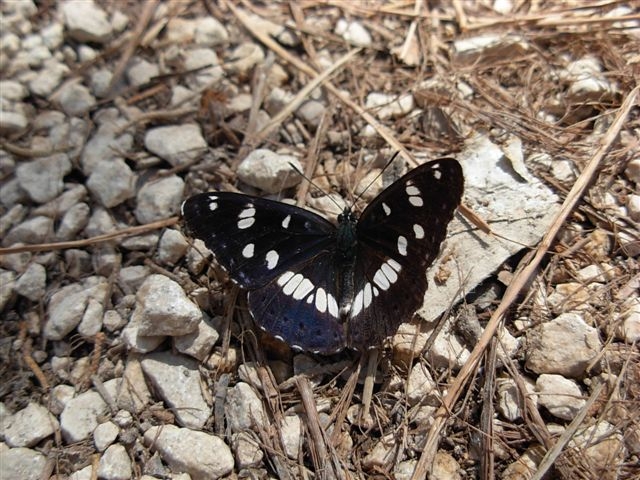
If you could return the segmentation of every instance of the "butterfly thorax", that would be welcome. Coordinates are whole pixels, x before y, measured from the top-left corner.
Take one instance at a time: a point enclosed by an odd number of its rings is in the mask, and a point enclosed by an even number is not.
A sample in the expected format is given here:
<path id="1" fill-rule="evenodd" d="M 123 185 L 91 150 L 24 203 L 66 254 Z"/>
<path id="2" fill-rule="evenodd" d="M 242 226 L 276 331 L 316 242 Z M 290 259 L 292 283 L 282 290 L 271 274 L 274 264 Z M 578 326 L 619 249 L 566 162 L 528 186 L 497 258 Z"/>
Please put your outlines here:
<path id="1" fill-rule="evenodd" d="M 337 274 L 336 279 L 340 310 L 342 316 L 345 316 L 350 310 L 354 294 L 354 266 L 356 261 L 357 249 L 357 241 L 356 226 L 357 220 L 350 208 L 345 208 L 342 214 L 338 215 L 338 227 L 336 233 L 336 246 L 334 258 Z"/>

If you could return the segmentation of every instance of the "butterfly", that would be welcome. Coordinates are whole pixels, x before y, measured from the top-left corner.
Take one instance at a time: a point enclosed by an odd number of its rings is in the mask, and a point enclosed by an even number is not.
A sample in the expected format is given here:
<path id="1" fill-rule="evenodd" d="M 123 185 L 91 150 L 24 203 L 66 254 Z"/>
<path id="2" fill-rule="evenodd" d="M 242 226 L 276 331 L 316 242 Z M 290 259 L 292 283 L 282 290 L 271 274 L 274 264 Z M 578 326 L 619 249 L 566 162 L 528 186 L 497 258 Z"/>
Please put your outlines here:
<path id="1" fill-rule="evenodd" d="M 248 306 L 257 325 L 296 350 L 325 354 L 335 353 L 347 347 L 362 351 L 379 345 L 422 305 L 427 287 L 426 270 L 437 257 L 449 223 L 461 200 L 464 182 L 461 165 L 453 158 L 444 158 L 423 164 L 401 177 L 372 200 L 359 218 L 349 206 L 338 216 L 337 226 L 321 216 L 299 207 L 250 195 L 227 192 L 208 192 L 189 197 L 182 205 L 182 214 L 188 230 L 212 251 L 218 263 L 235 283 L 248 292 Z"/>

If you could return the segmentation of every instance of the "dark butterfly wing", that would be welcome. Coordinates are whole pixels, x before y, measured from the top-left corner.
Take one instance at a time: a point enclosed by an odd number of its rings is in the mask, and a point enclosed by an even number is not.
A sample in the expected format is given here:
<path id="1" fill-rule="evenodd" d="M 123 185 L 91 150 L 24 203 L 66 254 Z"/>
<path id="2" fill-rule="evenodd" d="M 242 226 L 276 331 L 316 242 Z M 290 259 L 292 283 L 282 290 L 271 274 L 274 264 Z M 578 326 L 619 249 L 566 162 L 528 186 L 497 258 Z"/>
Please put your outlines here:
<path id="1" fill-rule="evenodd" d="M 386 189 L 371 202 L 363 213 L 357 225 L 358 253 L 354 274 L 354 299 L 351 307 L 347 345 L 360 349 L 379 344 L 384 338 L 394 333 L 400 323 L 408 319 L 422 303 L 427 286 L 426 271 L 439 253 L 440 246 L 446 235 L 447 226 L 461 200 L 464 180 L 460 164 L 454 159 L 446 158 L 427 163 L 411 171 Z"/>
<path id="2" fill-rule="evenodd" d="M 334 243 L 333 236 L 336 229 L 329 221 L 309 211 L 291 205 L 247 195 L 228 192 L 210 192 L 192 196 L 183 203 L 182 214 L 188 228 L 195 237 L 202 239 L 215 256 L 217 261 L 228 273 L 231 279 L 246 289 L 253 290 L 262 287 L 299 264 L 303 264 Z"/>
<path id="3" fill-rule="evenodd" d="M 248 292 L 249 309 L 256 314 L 259 323 L 265 330 L 289 344 L 294 349 L 326 354 L 335 353 L 345 347 L 345 337 L 340 315 L 335 275 L 336 271 L 333 258 L 334 252 L 332 246 L 309 260 L 282 272 L 270 283 L 262 288 Z"/>

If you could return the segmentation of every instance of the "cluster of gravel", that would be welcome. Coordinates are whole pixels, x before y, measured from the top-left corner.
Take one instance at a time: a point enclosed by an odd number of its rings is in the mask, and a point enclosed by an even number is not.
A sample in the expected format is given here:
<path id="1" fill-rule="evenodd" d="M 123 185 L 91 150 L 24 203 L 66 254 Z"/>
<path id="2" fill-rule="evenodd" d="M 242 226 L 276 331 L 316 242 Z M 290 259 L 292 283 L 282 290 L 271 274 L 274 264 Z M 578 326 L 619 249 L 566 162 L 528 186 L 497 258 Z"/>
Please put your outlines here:
<path id="1" fill-rule="evenodd" d="M 39 479 L 58 473 L 74 480 L 146 478 L 211 479 L 237 473 L 263 479 L 281 469 L 310 474 L 308 421 L 297 396 L 274 414 L 273 392 L 264 385 L 264 365 L 246 358 L 235 339 L 224 357 L 220 354 L 228 328 L 221 295 L 201 282 L 209 262 L 203 243 L 188 238 L 170 219 L 178 215 L 182 201 L 194 190 L 211 188 L 200 177 L 221 183 L 230 172 L 219 160 L 234 155 L 211 145 L 210 125 L 200 120 L 202 96 L 212 88 L 225 93 L 224 123 L 240 132 L 246 127 L 253 99 L 250 79 L 255 69 L 273 61 L 265 48 L 247 35 L 225 10 L 226 23 L 202 10 L 194 14 L 181 11 L 181 2 L 159 3 L 140 49 L 127 64 L 123 77 L 114 77 L 118 56 L 135 28 L 136 17 L 119 2 L 61 1 L 46 9 L 29 0 L 2 2 L 0 41 L 0 135 L 0 239 L 3 248 L 88 239 L 163 220 L 166 228 L 89 244 L 0 255 L 0 310 L 3 321 L 0 355 L 5 384 L 0 391 L 0 467 L 3 478 Z M 614 373 L 591 374 L 596 363 L 619 363 L 624 353 L 603 355 L 603 331 L 595 326 L 588 309 L 601 303 L 607 283 L 620 270 L 600 253 L 611 249 L 606 232 L 598 228 L 588 234 L 595 261 L 534 299 L 538 313 L 516 319 L 514 335 L 505 329 L 499 333 L 505 360 L 523 360 L 530 402 L 549 416 L 550 432 L 558 433 L 583 409 L 591 389 L 598 383 L 616 384 Z M 367 472 L 390 468 L 397 479 L 408 478 L 424 445 L 425 433 L 443 396 L 442 379 L 434 379 L 434 372 L 458 371 L 474 346 L 448 328 L 437 335 L 428 352 L 430 370 L 418 358 L 432 332 L 407 323 L 392 340 L 390 360 L 403 377 L 390 369 L 384 383 L 384 408 L 390 409 L 402 396 L 407 422 L 414 426 L 401 450 L 391 428 L 370 437 L 357 468 Z M 266 144 L 249 152 L 233 170 L 245 191 L 276 194 L 301 182 L 300 176 L 291 174 L 291 163 L 303 171 L 303 148 L 330 104 L 314 92 L 276 138 L 290 149 Z M 631 423 L 624 438 L 613 417 L 585 426 L 571 441 L 593 462 L 640 455 L 640 429 Z M 613 101 L 619 93 L 596 58 L 588 56 L 569 63 L 560 75 L 567 86 L 567 102 Z M 317 55 L 328 66 L 340 53 L 339 41 L 367 48 L 382 38 L 371 26 L 333 11 L 307 21 L 335 43 Z M 289 395 L 291 376 L 306 374 L 314 386 L 326 386 L 336 381 L 327 359 L 287 354 L 268 363 L 276 383 Z M 453 42 L 451 55 L 460 66 L 508 49 L 532 49 L 523 37 L 483 35 Z M 295 96 L 295 71 L 277 61 L 270 70 L 263 106 L 254 119 L 263 126 Z M 364 104 L 380 121 L 418 117 L 424 113 L 412 94 L 377 91 L 366 94 Z M 640 307 L 635 284 L 605 334 L 622 345 L 640 341 Z M 162 121 L 146 115 L 145 105 L 111 98 L 112 92 L 145 92 L 160 77 L 176 69 L 189 73 L 165 84 Z M 498 380 L 496 407 L 500 422 L 523 422 L 522 399 L 515 380 L 506 376 Z M 245 10 L 255 27 L 288 48 L 299 48 L 301 39 L 291 31 Z M 618 197 L 603 195 L 603 205 L 622 217 L 640 221 L 640 196 L 632 193 L 622 205 Z M 462 478 L 463 460 L 442 449 L 436 457 L 440 478 Z M 538 463 L 532 448 L 513 461 L 505 446 L 497 453 L 509 463 L 505 477 Z M 356 433 L 342 435 L 337 450 L 348 459 L 360 430 L 356 404 L 346 414 Z M 332 412 L 339 393 L 328 387 L 327 398 L 318 397 L 318 415 L 323 426 L 333 428 Z M 562 184 L 576 179 L 570 162 L 548 161 L 548 174 Z M 634 159 L 624 169 L 625 183 L 640 186 L 640 160 Z M 638 255 L 636 239 L 622 232 L 618 240 L 630 257 Z M 363 122 L 352 127 L 359 138 L 370 139 L 374 131 Z M 329 144 L 340 145 L 345 138 L 337 128 L 328 132 Z M 490 306 L 497 296 L 488 287 L 478 301 Z M 376 145 L 366 152 L 367 161 L 375 157 Z M 602 436 L 608 440 L 594 445 L 593 436 Z M 564 233 L 568 244 L 577 233 Z"/>

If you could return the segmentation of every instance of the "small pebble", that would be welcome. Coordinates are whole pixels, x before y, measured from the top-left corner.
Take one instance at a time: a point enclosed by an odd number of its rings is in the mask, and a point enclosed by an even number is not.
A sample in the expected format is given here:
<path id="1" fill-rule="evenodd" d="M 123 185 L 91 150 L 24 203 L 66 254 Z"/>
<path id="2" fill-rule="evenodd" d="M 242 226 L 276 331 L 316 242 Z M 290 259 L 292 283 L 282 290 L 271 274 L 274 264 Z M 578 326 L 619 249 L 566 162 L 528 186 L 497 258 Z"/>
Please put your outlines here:
<path id="1" fill-rule="evenodd" d="M 105 480 L 130 480 L 132 473 L 132 469 L 131 460 L 124 446 L 119 444 L 115 444 L 108 447 L 104 453 L 100 458 L 98 469 L 98 478 Z"/>
<path id="2" fill-rule="evenodd" d="M 201 430 L 213 412 L 212 411 L 202 393 L 201 386 L 201 379 L 197 362 L 186 357 L 168 352 L 159 352 L 147 355 L 140 363 L 146 377 L 165 404 L 170 407 L 175 414 L 177 422 L 182 426 L 196 430 Z"/>
<path id="3" fill-rule="evenodd" d="M 372 43 L 372 39 L 370 34 L 361 23 L 354 21 L 348 21 L 341 19 L 336 23 L 335 33 L 340 36 L 346 41 L 355 46 L 362 47 L 369 47 Z"/>
<path id="4" fill-rule="evenodd" d="M 84 0 L 80 2 L 68 0 L 61 4 L 61 11 L 68 35 L 79 42 L 94 43 L 104 44 L 111 38 L 113 31 L 106 14 L 93 0 Z"/>
<path id="5" fill-rule="evenodd" d="M 66 86 L 59 92 L 58 99 L 61 108 L 68 116 L 82 116 L 86 114 L 96 105 L 96 101 L 88 88 L 81 84 L 77 83 L 73 83 Z"/>
<path id="6" fill-rule="evenodd" d="M 291 165 L 292 163 L 300 172 L 304 170 L 296 157 L 289 155 L 279 154 L 266 149 L 256 149 L 249 154 L 240 164 L 237 171 L 237 175 L 244 183 L 260 189 L 268 193 L 277 193 L 285 189 L 298 184 L 302 179 L 301 175 L 294 170 Z"/>
<path id="7" fill-rule="evenodd" d="M 105 207 L 110 208 L 117 206 L 135 195 L 135 188 L 136 176 L 132 171 L 125 161 L 119 158 L 115 158 L 110 160 L 97 163 L 87 181 L 86 185 L 94 197 Z"/>
<path id="8" fill-rule="evenodd" d="M 175 175 L 170 176 L 147 182 L 140 189 L 136 197 L 136 206 L 134 214 L 140 224 L 145 224 L 168 218 L 179 213 L 181 204 L 183 200 L 184 186 L 184 181 L 179 177 Z"/>
<path id="9" fill-rule="evenodd" d="M 159 452 L 163 460 L 175 473 L 186 472 L 193 478 L 201 479 L 218 478 L 223 477 L 231 472 L 234 466 L 234 458 L 228 445 L 221 439 L 216 436 L 203 432 L 196 431 L 186 428 L 180 428 L 174 425 L 163 425 L 149 428 L 144 435 L 145 444 Z M 199 448 L 194 448 L 195 444 Z"/>
<path id="10" fill-rule="evenodd" d="M 16 170 L 16 176 L 19 182 L 21 188 L 25 190 L 33 201 L 37 203 L 45 203 L 53 199 L 62 193 L 64 187 L 63 178 L 71 171 L 72 165 L 66 154 L 56 154 L 51 156 L 37 159 L 19 164 Z"/>
<path id="11" fill-rule="evenodd" d="M 18 294 L 32 301 L 39 301 L 44 297 L 47 277 L 45 267 L 37 263 L 31 263 L 15 283 L 14 287 L 14 291 Z"/>
<path id="12" fill-rule="evenodd" d="M 192 161 L 202 154 L 207 147 L 207 144 L 202 135 L 200 127 L 195 124 L 186 124 L 178 126 L 170 126 L 158 127 L 148 130 L 145 139 L 145 147 L 151 152 L 170 163 L 173 166 L 179 166 Z"/>

